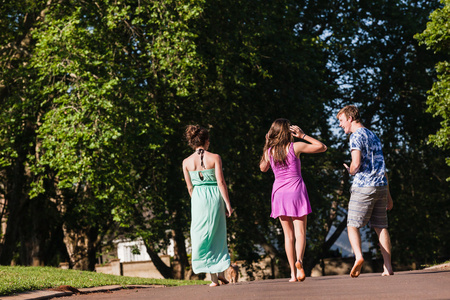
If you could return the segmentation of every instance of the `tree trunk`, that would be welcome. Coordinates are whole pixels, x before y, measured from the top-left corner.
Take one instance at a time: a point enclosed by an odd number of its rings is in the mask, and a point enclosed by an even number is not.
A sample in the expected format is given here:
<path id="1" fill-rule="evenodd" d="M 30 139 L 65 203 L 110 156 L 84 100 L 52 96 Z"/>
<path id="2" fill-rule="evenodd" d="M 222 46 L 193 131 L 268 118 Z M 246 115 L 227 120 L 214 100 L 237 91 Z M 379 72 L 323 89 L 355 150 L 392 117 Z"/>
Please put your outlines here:
<path id="1" fill-rule="evenodd" d="M 186 248 L 185 243 L 185 238 L 181 230 L 173 230 L 172 233 L 173 233 L 174 245 L 174 259 L 178 264 L 177 268 L 173 268 L 173 277 L 176 279 L 185 279 L 185 271 L 189 264 Z"/>
<path id="2" fill-rule="evenodd" d="M 6 228 L 3 239 L 3 243 L 0 248 L 0 265 L 10 265 L 12 262 L 13 255 L 16 248 L 18 237 L 18 230 L 20 221 L 18 212 L 16 214 L 16 209 L 9 207 L 10 211 L 8 215 L 8 220 L 6 224 Z"/>
<path id="3" fill-rule="evenodd" d="M 2 223 L 2 217 L 7 219 L 6 226 L 2 226 L 1 231 L 4 235 L 0 247 L 0 265 L 6 265 L 11 264 L 19 241 L 21 242 L 20 256 L 21 264 L 40 264 L 39 251 L 39 241 L 33 227 L 28 228 L 24 225 L 29 225 L 32 217 L 26 207 L 30 202 L 28 191 L 32 176 L 27 168 L 27 155 L 32 154 L 34 149 L 27 147 L 28 143 L 33 143 L 36 138 L 35 129 L 36 125 L 28 117 L 21 133 L 16 135 L 16 140 L 14 146 L 18 156 L 12 161 L 12 165 L 6 169 L 4 180 L 4 196 L 3 203 L 5 206 L 0 219 Z M 6 46 L 4 52 L 15 59 L 5 60 L 6 64 L 1 67 L 12 69 L 18 69 L 20 65 L 26 66 L 33 46 L 32 29 L 36 24 L 38 18 L 43 18 L 48 8 L 47 4 L 43 10 L 38 14 L 26 13 L 22 19 L 18 18 L 22 23 L 17 34 L 17 39 Z M 0 101 L 13 96 L 14 90 L 24 90 L 28 79 L 24 78 L 16 78 L 16 82 L 12 83 L 2 82 L 0 89 Z M 34 237 L 30 240 L 26 238 L 30 236 Z M 28 251 L 31 246 L 32 251 Z"/>
<path id="4" fill-rule="evenodd" d="M 21 225 L 23 225 L 25 216 L 24 212 L 26 203 L 29 199 L 26 190 L 25 192 L 27 179 L 25 169 L 26 153 L 23 149 L 19 149 L 17 154 L 19 154 L 13 165 L 7 170 L 6 175 L 5 201 L 6 205 L 7 217 L 6 229 L 4 235 L 4 242 L 0 249 L 0 265 L 7 265 L 11 264 L 19 239 Z M 28 132 L 27 128 L 25 128 L 24 136 Z"/>
<path id="5" fill-rule="evenodd" d="M 324 259 L 327 253 L 345 229 L 347 224 L 347 215 L 339 224 L 334 232 L 328 239 L 329 240 L 324 241 L 321 247 L 321 251 L 313 253 L 309 253 L 308 257 L 304 261 L 304 266 L 306 274 L 310 275 L 313 268 L 318 264 L 320 264 L 322 270 L 322 274 L 326 273 L 325 272 L 325 267 L 323 259 Z M 326 224 L 327 235 L 330 230 L 332 225 L 336 220 L 338 215 L 337 212 L 339 202 L 336 200 L 331 203 L 330 214 Z M 343 178 L 341 181 L 339 189 L 336 192 L 338 197 L 341 197 L 346 189 L 346 184 L 348 181 L 348 172 L 344 171 Z"/>
<path id="6" fill-rule="evenodd" d="M 331 237 L 323 243 L 321 252 L 311 253 L 310 252 L 308 256 L 304 261 L 304 265 L 305 271 L 307 275 L 310 275 L 312 270 L 314 266 L 321 262 L 321 259 L 325 258 L 325 256 L 328 251 L 345 229 L 347 226 L 347 217 L 345 217 L 340 223 Z M 322 263 L 322 270 L 323 272 L 325 266 Z"/>
<path id="7" fill-rule="evenodd" d="M 272 266 L 272 274 L 274 278 L 275 278 L 286 275 L 286 274 L 290 275 L 289 263 L 288 263 L 286 255 L 281 255 L 279 252 L 271 243 L 267 242 L 266 238 L 261 235 L 257 238 L 259 239 L 259 243 L 263 248 L 272 260 L 277 257 L 279 263 L 274 266 Z"/>
<path id="8" fill-rule="evenodd" d="M 153 263 L 157 269 L 165 279 L 169 279 L 174 278 L 171 267 L 166 265 L 161 259 L 158 254 L 154 251 L 154 249 L 150 244 L 148 241 L 144 241 L 147 251 Z"/>
<path id="9" fill-rule="evenodd" d="M 72 230 L 65 224 L 63 226 L 64 237 L 63 240 L 67 250 L 69 256 L 70 264 L 73 269 L 82 270 L 89 270 L 90 265 L 88 253 L 89 254 L 91 250 L 90 244 L 91 244 L 89 236 L 85 232 Z"/>
<path id="10" fill-rule="evenodd" d="M 7 223 L 6 214 L 6 201 L 3 195 L 5 194 L 3 190 L 2 190 L 0 194 L 0 255 L 1 253 L 2 246 L 4 242 L 4 235 L 6 231 L 6 221 Z"/>

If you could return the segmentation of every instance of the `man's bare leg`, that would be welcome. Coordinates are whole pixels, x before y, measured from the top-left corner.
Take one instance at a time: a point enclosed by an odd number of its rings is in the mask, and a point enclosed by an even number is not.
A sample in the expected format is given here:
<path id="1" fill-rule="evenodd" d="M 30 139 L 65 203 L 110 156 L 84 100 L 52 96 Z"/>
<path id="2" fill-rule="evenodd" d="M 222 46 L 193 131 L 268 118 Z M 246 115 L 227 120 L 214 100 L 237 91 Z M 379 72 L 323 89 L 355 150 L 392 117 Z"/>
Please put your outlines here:
<path id="1" fill-rule="evenodd" d="M 378 236 L 379 240 L 380 248 L 383 258 L 384 263 L 383 266 L 384 272 L 383 270 L 382 276 L 387 276 L 394 275 L 394 274 L 391 262 L 391 245 L 389 233 L 387 229 L 388 228 L 374 228 Z"/>
<path id="2" fill-rule="evenodd" d="M 349 240 L 355 255 L 355 262 L 353 267 L 350 273 L 350 276 L 354 278 L 358 277 L 360 274 L 362 266 L 364 262 L 361 245 L 361 239 L 360 235 L 359 228 L 358 228 L 350 226 L 347 227 Z"/>

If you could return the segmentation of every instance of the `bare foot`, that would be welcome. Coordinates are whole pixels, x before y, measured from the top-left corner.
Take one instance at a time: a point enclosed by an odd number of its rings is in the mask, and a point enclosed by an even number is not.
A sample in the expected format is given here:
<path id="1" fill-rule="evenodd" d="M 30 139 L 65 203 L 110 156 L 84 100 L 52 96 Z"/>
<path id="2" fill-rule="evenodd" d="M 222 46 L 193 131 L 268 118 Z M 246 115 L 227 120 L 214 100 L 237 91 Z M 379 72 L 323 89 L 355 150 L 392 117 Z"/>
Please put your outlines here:
<path id="1" fill-rule="evenodd" d="M 219 284 L 214 282 L 213 281 L 210 285 L 210 287 L 215 287 L 219 286 Z"/>
<path id="2" fill-rule="evenodd" d="M 303 268 L 302 262 L 298 260 L 295 264 L 296 267 L 298 271 L 298 275 L 297 277 L 298 281 L 304 281 L 306 276 Z"/>
<path id="3" fill-rule="evenodd" d="M 364 260 L 365 259 L 361 258 L 357 260 L 356 259 L 354 265 L 350 273 L 350 276 L 353 278 L 355 278 L 359 276 L 361 271 L 362 266 L 364 262 Z"/>
<path id="4" fill-rule="evenodd" d="M 296 282 L 297 280 L 298 279 L 294 277 L 290 279 L 289 282 Z"/>
<path id="5" fill-rule="evenodd" d="M 389 276 L 394 275 L 394 273 L 391 266 L 389 267 L 390 268 L 386 267 L 386 265 L 383 265 L 383 270 L 384 270 L 382 274 L 382 276 Z"/>

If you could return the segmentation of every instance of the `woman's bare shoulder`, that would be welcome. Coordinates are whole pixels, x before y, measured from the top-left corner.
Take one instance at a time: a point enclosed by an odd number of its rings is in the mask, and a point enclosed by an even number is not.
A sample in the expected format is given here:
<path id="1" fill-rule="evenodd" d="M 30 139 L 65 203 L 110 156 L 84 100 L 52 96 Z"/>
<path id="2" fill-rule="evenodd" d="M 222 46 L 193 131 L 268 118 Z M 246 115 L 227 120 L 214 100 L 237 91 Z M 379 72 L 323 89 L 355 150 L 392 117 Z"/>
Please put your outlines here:
<path id="1" fill-rule="evenodd" d="M 187 157 L 183 160 L 182 165 L 185 166 L 193 162 L 194 158 L 194 154 L 191 154 L 191 155 Z"/>
<path id="2" fill-rule="evenodd" d="M 294 142 L 293 144 L 293 148 L 296 156 L 299 156 L 303 151 L 304 146 L 307 144 L 303 142 Z"/>
<path id="3" fill-rule="evenodd" d="M 210 153 L 212 154 L 214 159 L 217 160 L 221 160 L 221 156 L 220 155 L 215 153 Z"/>
<path id="4" fill-rule="evenodd" d="M 219 154 L 214 153 L 210 152 L 205 152 L 205 159 L 206 157 L 209 161 L 213 161 L 215 163 L 221 162 L 221 158 Z"/>

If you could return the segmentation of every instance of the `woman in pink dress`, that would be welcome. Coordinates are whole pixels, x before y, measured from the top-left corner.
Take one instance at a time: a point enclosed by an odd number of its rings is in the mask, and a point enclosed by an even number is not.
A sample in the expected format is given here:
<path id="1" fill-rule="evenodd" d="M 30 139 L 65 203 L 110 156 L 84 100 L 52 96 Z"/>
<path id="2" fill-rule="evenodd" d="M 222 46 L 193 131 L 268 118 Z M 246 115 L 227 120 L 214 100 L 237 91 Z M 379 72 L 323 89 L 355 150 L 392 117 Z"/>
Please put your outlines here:
<path id="1" fill-rule="evenodd" d="M 298 126 L 290 124 L 289 120 L 285 119 L 278 119 L 273 122 L 269 131 L 266 135 L 266 141 L 260 163 L 260 168 L 262 172 L 266 172 L 271 167 L 274 173 L 275 179 L 272 190 L 271 205 L 272 209 L 271 218 L 279 218 L 283 229 L 285 241 L 285 249 L 291 271 L 291 277 L 290 282 L 301 281 L 305 280 L 305 273 L 303 267 L 303 259 L 306 243 L 306 234 L 307 216 L 311 211 L 308 194 L 301 173 L 301 162 L 299 157 L 301 153 L 319 153 L 324 152 L 328 149 L 323 143 L 305 134 Z M 294 142 L 294 137 L 302 139 L 302 142 Z"/>

